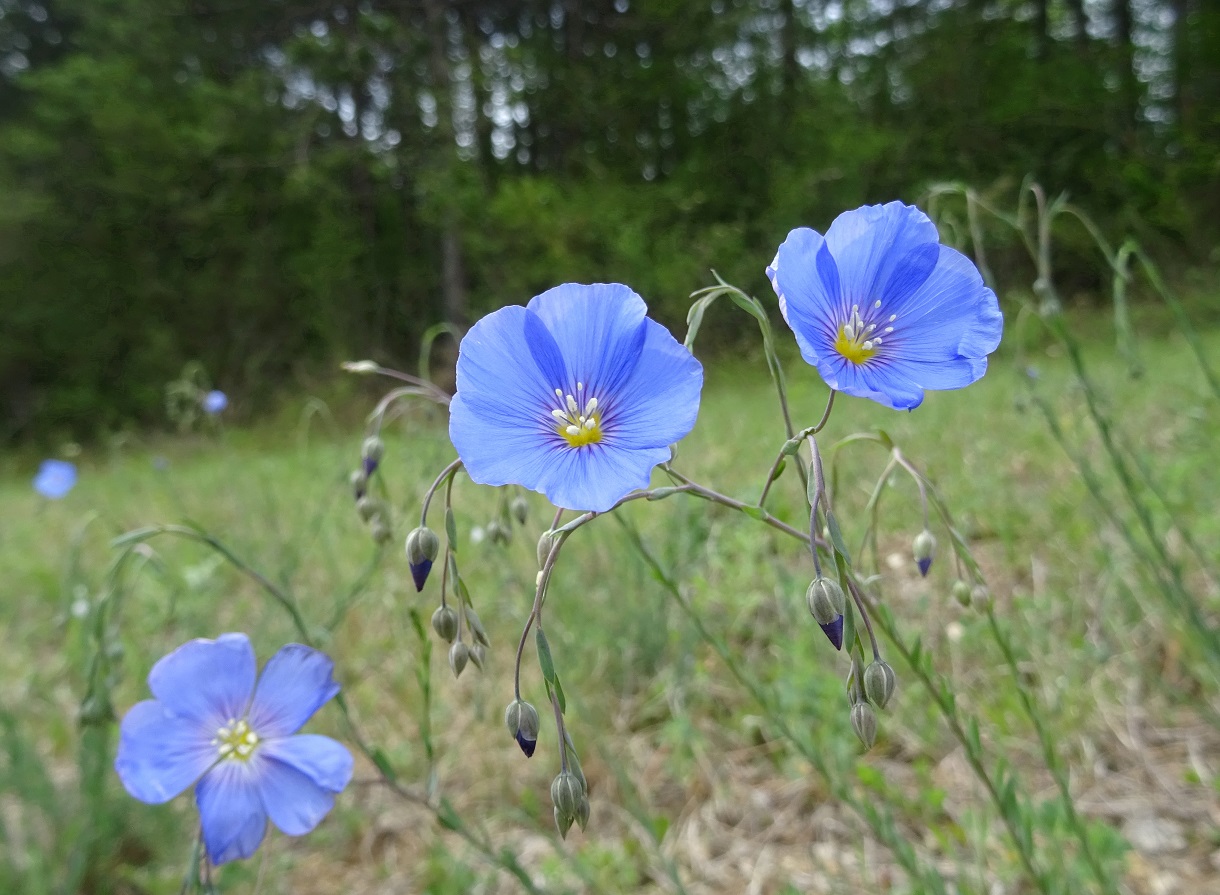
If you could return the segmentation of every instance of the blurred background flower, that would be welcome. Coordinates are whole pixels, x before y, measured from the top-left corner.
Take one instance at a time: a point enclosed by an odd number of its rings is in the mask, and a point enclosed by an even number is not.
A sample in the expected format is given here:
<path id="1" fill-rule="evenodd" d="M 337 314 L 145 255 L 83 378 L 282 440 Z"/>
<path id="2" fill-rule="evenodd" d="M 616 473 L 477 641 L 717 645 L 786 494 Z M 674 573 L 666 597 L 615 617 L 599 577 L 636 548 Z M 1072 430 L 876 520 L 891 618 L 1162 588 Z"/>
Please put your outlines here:
<path id="1" fill-rule="evenodd" d="M 53 459 L 43 460 L 32 483 L 35 490 L 44 497 L 51 499 L 61 499 L 75 486 L 77 479 L 77 470 L 74 464 L 67 461 Z"/>

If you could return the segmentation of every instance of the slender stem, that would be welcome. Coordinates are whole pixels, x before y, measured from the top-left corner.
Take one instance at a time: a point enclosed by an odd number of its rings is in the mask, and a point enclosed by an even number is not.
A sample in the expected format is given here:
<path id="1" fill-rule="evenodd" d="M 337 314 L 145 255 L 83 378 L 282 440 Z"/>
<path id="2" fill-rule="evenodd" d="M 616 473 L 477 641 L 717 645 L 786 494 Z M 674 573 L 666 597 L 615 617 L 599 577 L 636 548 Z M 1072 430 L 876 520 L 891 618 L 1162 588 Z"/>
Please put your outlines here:
<path id="1" fill-rule="evenodd" d="M 451 479 L 462 466 L 462 460 L 457 458 L 444 468 L 429 487 L 423 499 L 421 514 L 421 527 L 425 526 L 430 503 L 436 491 L 447 479 Z"/>
<path id="2" fill-rule="evenodd" d="M 560 508 L 554 516 L 552 524 L 553 541 L 547 556 L 537 576 L 535 597 L 531 610 L 522 631 L 516 652 L 514 668 L 514 694 L 517 699 L 521 698 L 520 683 L 520 676 L 524 650 L 529 631 L 536 621 L 541 626 L 541 613 L 550 576 L 564 542 L 570 533 L 568 530 L 560 531 L 557 527 L 564 511 Z M 590 520 L 596 514 L 585 514 Z"/>
<path id="3" fill-rule="evenodd" d="M 834 402 L 836 391 L 832 389 L 829 394 L 826 407 L 821 418 L 817 424 L 791 436 L 785 446 L 794 441 L 802 440 L 816 434 L 822 430 L 828 421 Z M 787 455 L 784 449 L 780 450 L 770 468 L 758 503 L 760 507 L 764 505 L 770 489 L 776 478 L 780 465 Z"/>
<path id="4" fill-rule="evenodd" d="M 847 582 L 849 591 L 864 623 L 869 639 L 875 662 L 881 659 L 879 646 L 867 608 L 858 587 L 853 579 L 848 575 Z"/>
<path id="5" fill-rule="evenodd" d="M 558 700 L 558 695 L 552 689 L 551 696 L 551 701 L 557 729 L 557 740 L 560 746 L 561 772 L 569 772 L 568 751 L 567 747 L 568 739 L 561 709 Z"/>

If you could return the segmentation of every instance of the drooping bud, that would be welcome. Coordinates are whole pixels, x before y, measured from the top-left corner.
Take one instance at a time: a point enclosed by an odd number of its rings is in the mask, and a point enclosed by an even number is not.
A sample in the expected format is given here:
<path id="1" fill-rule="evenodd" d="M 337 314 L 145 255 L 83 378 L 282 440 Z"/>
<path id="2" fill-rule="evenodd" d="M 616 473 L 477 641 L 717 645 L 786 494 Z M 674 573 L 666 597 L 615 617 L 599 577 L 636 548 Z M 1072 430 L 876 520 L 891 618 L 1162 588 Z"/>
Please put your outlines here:
<path id="1" fill-rule="evenodd" d="M 349 477 L 349 483 L 353 493 L 354 499 L 358 501 L 365 496 L 367 489 L 367 477 L 362 470 L 353 470 Z"/>
<path id="2" fill-rule="evenodd" d="M 839 584 L 833 580 L 820 575 L 809 585 L 806 596 L 808 609 L 836 649 L 841 649 L 843 636 L 843 614 L 845 607 L 845 597 Z"/>
<path id="3" fill-rule="evenodd" d="M 494 544 L 500 546 L 506 546 L 510 544 L 512 539 L 512 533 L 510 527 L 497 520 L 492 520 L 486 527 L 486 537 Z"/>
<path id="4" fill-rule="evenodd" d="M 535 750 L 539 731 L 539 717 L 537 711 L 531 704 L 520 699 L 516 699 L 506 707 L 505 718 L 505 724 L 527 758 L 532 756 Z"/>
<path id="5" fill-rule="evenodd" d="M 469 661 L 469 650 L 463 642 L 459 640 L 453 643 L 449 652 L 449 662 L 455 677 L 459 677 Z"/>
<path id="6" fill-rule="evenodd" d="M 850 717 L 853 730 L 864 745 L 866 749 L 871 749 L 875 742 L 877 725 L 875 713 L 868 702 L 859 702 L 852 706 Z"/>
<path id="7" fill-rule="evenodd" d="M 357 512 L 363 522 L 369 522 L 381 509 L 380 501 L 366 494 L 357 500 L 356 505 Z"/>
<path id="8" fill-rule="evenodd" d="M 486 647 L 480 643 L 475 643 L 469 647 L 469 659 L 480 671 L 483 670 L 483 663 L 486 656 Z"/>
<path id="9" fill-rule="evenodd" d="M 525 525 L 528 520 L 529 510 L 529 502 L 522 496 L 518 494 L 510 503 L 510 511 L 514 519 L 521 525 Z"/>
<path id="10" fill-rule="evenodd" d="M 935 536 L 928 530 L 924 529 L 915 538 L 913 542 L 913 554 L 921 575 L 926 577 L 934 557 L 937 545 Z"/>
<path id="11" fill-rule="evenodd" d="M 562 837 L 565 837 L 572 824 L 579 817 L 581 801 L 585 798 L 584 788 L 577 777 L 568 771 L 563 771 L 554 778 L 551 787 L 551 796 L 554 806 L 555 820 Z"/>
<path id="12" fill-rule="evenodd" d="M 580 801 L 577 814 L 576 821 L 581 828 L 582 832 L 586 830 L 590 814 L 590 804 L 587 796 L 583 796 Z"/>
<path id="13" fill-rule="evenodd" d="M 993 598 L 991 593 L 985 584 L 980 583 L 971 588 L 970 599 L 971 604 L 978 610 L 982 612 L 988 612 L 993 605 Z"/>
<path id="14" fill-rule="evenodd" d="M 431 623 L 436 633 L 445 641 L 452 643 L 457 634 L 459 620 L 456 612 L 450 606 L 439 606 L 432 615 Z"/>
<path id="15" fill-rule="evenodd" d="M 964 581 L 959 579 L 954 582 L 951 591 L 952 595 L 957 602 L 964 607 L 969 606 L 971 601 L 971 587 Z"/>
<path id="16" fill-rule="evenodd" d="M 405 548 L 410 569 L 417 592 L 422 590 L 427 579 L 433 563 L 439 551 L 439 538 L 429 527 L 417 527 L 406 537 Z"/>
<path id="17" fill-rule="evenodd" d="M 863 677 L 864 691 L 868 699 L 879 708 L 885 708 L 894 693 L 896 682 L 896 676 L 891 666 L 883 660 L 875 660 L 865 669 Z"/>
<path id="18" fill-rule="evenodd" d="M 374 541 L 378 544 L 383 545 L 389 542 L 393 537 L 393 532 L 391 526 L 386 520 L 384 514 L 377 514 L 373 519 L 370 527 L 370 531 Z"/>
<path id="19" fill-rule="evenodd" d="M 549 530 L 543 532 L 539 538 L 537 546 L 537 556 L 539 570 L 544 567 L 549 556 L 554 542 L 555 533 Z"/>
<path id="20" fill-rule="evenodd" d="M 377 468 L 384 453 L 384 443 L 378 436 L 370 436 L 363 441 L 361 452 L 363 470 L 366 476 L 371 476 Z"/>

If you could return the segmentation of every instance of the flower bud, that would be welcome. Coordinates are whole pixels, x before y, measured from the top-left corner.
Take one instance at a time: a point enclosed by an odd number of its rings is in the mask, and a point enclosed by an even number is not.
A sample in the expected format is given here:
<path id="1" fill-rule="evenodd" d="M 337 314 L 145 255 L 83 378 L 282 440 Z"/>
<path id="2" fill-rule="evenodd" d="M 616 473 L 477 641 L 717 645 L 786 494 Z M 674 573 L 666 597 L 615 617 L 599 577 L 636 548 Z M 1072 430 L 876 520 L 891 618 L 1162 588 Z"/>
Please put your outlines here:
<path id="1" fill-rule="evenodd" d="M 373 539 L 378 545 L 383 545 L 389 542 L 393 536 L 393 531 L 383 514 L 378 514 L 373 519 L 370 528 Z"/>
<path id="2" fill-rule="evenodd" d="M 964 607 L 969 606 L 971 601 L 971 587 L 964 581 L 958 578 L 952 586 L 951 594 L 958 603 Z"/>
<path id="3" fill-rule="evenodd" d="M 366 494 L 357 499 L 356 506 L 357 512 L 363 522 L 368 522 L 381 510 L 380 501 Z"/>
<path id="4" fill-rule="evenodd" d="M 543 532 L 539 538 L 537 546 L 537 556 L 539 570 L 544 567 L 549 556 L 554 542 L 555 533 L 549 530 Z"/>
<path id="5" fill-rule="evenodd" d="M 422 590 L 427 579 L 433 563 L 439 551 L 439 538 L 429 527 L 417 527 L 406 537 L 405 548 L 412 577 L 418 592 Z"/>
<path id="6" fill-rule="evenodd" d="M 867 749 L 871 749 L 875 742 L 877 725 L 875 713 L 870 705 L 866 702 L 859 702 L 852 706 L 850 718 L 853 729 L 857 736 Z"/>
<path id="7" fill-rule="evenodd" d="M 486 647 L 490 647 L 490 642 L 485 629 L 473 607 L 467 604 L 466 609 L 466 622 L 476 642 Z"/>
<path id="8" fill-rule="evenodd" d="M 586 830 L 588 821 L 590 816 L 590 804 L 587 796 L 583 796 L 580 801 L 577 812 L 576 821 L 579 825 L 582 831 Z"/>
<path id="9" fill-rule="evenodd" d="M 506 546 L 510 544 L 512 537 L 511 528 L 497 520 L 490 521 L 486 528 L 486 537 L 494 544 L 500 546 Z"/>
<path id="10" fill-rule="evenodd" d="M 370 436 L 363 441 L 361 452 L 363 470 L 366 476 L 371 476 L 377 468 L 384 453 L 384 443 L 378 436 Z"/>
<path id="11" fill-rule="evenodd" d="M 505 724 L 527 758 L 532 756 L 535 750 L 539 731 L 539 717 L 537 711 L 531 704 L 520 699 L 516 699 L 506 707 L 505 718 Z"/>
<path id="12" fill-rule="evenodd" d="M 449 651 L 449 662 L 455 677 L 459 677 L 469 661 L 469 651 L 466 645 L 462 641 L 458 640 L 453 643 Z"/>
<path id="13" fill-rule="evenodd" d="M 353 470 L 349 477 L 349 483 L 353 493 L 354 499 L 358 501 L 365 496 L 367 488 L 367 477 L 363 470 Z"/>
<path id="14" fill-rule="evenodd" d="M 562 837 L 566 838 L 566 834 L 580 813 L 580 803 L 585 797 L 584 789 L 577 777 L 568 771 L 563 771 L 554 778 L 551 787 L 551 796 L 554 806 L 556 823 Z"/>
<path id="15" fill-rule="evenodd" d="M 934 558 L 937 545 L 936 538 L 929 530 L 925 529 L 915 537 L 913 544 L 913 554 L 921 575 L 926 576 Z"/>
<path id="16" fill-rule="evenodd" d="M 843 614 L 845 607 L 845 598 L 839 583 L 820 575 L 810 584 L 806 594 L 807 604 L 810 612 L 836 649 L 841 649 L 843 633 Z"/>
<path id="17" fill-rule="evenodd" d="M 993 604 L 993 598 L 991 593 L 985 584 L 980 583 L 971 588 L 970 599 L 971 604 L 978 610 L 982 612 L 986 612 L 990 610 Z"/>
<path id="18" fill-rule="evenodd" d="M 883 660 L 875 660 L 865 669 L 863 677 L 864 691 L 867 698 L 879 708 L 885 708 L 892 696 L 896 685 L 896 676 L 891 666 Z"/>
<path id="19" fill-rule="evenodd" d="M 445 641 L 452 643 L 457 634 L 459 620 L 456 612 L 450 606 L 440 606 L 434 612 L 431 620 L 432 626 L 437 634 Z"/>
<path id="20" fill-rule="evenodd" d="M 510 502 L 510 512 L 513 518 L 521 525 L 525 525 L 528 519 L 529 511 L 529 503 L 523 496 L 519 495 Z"/>
<path id="21" fill-rule="evenodd" d="M 480 643 L 474 643 L 469 648 L 469 659 L 480 671 L 483 670 L 483 663 L 486 656 L 486 647 Z"/>

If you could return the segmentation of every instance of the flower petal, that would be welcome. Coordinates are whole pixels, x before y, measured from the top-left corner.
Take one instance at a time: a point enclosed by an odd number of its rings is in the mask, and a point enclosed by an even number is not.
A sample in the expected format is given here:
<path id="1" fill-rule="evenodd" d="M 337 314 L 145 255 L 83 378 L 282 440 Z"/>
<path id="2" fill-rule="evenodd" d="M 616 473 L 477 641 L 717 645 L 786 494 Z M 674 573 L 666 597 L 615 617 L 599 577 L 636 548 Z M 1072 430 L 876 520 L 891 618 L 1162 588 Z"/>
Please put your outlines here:
<path id="1" fill-rule="evenodd" d="M 352 778 L 353 758 L 344 746 L 329 737 L 313 735 L 299 735 L 266 742 L 260 751 L 257 781 L 263 806 L 274 824 L 287 835 L 301 835 L 312 830 L 333 807 L 334 795 L 342 790 Z"/>
<path id="2" fill-rule="evenodd" d="M 779 249 L 773 267 L 772 285 L 780 299 L 781 312 L 796 336 L 803 358 L 815 366 L 819 358 L 831 350 L 837 330 L 834 318 L 841 304 L 836 269 L 833 282 L 828 286 L 829 270 L 820 271 L 819 266 L 825 267 L 824 255 L 832 266 L 835 260 L 824 250 L 825 242 L 822 236 L 809 228 L 799 228 L 792 231 Z"/>
<path id="3" fill-rule="evenodd" d="M 205 727 L 195 720 L 175 715 L 157 700 L 147 700 L 134 705 L 122 720 L 120 728 L 120 740 L 115 760 L 115 768 L 126 790 L 136 799 L 151 804 L 163 803 L 184 791 L 199 779 L 218 758 L 218 751 L 211 741 L 215 731 Z"/>
<path id="4" fill-rule="evenodd" d="M 333 662 L 327 655 L 315 649 L 299 644 L 287 644 L 268 661 L 258 682 L 249 710 L 248 721 L 251 728 L 262 738 L 285 737 L 298 731 L 317 710 L 339 692 L 340 687 L 332 678 Z"/>
<path id="5" fill-rule="evenodd" d="M 667 447 L 685 437 L 694 426 L 698 413 L 704 372 L 699 361 L 662 326 L 651 320 L 645 320 L 646 339 L 633 372 L 617 391 L 607 397 L 604 419 L 606 445 L 614 448 L 635 450 Z M 667 460 L 667 452 L 656 462 Z"/>
<path id="6" fill-rule="evenodd" d="M 842 281 L 846 311 L 854 302 L 863 306 L 880 298 L 895 271 L 913 250 L 923 244 L 939 244 L 937 228 L 919 208 L 894 201 L 884 205 L 867 206 L 840 214 L 831 225 L 826 234 L 826 245 L 837 263 Z"/>
<path id="7" fill-rule="evenodd" d="M 231 860 L 247 858 L 255 852 L 265 836 L 267 817 L 260 798 L 257 782 L 259 762 L 256 758 L 250 761 L 227 760 L 219 763 L 200 780 L 196 788 L 196 801 L 200 814 L 203 836 L 208 855 L 213 864 L 221 864 Z"/>
<path id="8" fill-rule="evenodd" d="M 173 713 L 194 719 L 215 729 L 230 719 L 240 718 L 245 715 L 255 680 L 256 664 L 254 652 L 246 635 L 241 633 L 226 633 L 214 640 L 197 639 L 182 645 L 158 661 L 149 672 L 148 682 L 153 694 Z"/>

